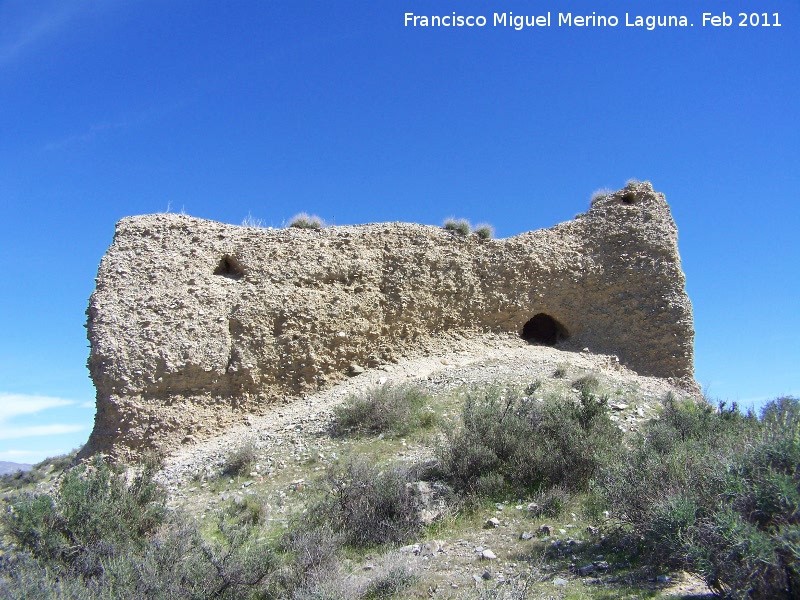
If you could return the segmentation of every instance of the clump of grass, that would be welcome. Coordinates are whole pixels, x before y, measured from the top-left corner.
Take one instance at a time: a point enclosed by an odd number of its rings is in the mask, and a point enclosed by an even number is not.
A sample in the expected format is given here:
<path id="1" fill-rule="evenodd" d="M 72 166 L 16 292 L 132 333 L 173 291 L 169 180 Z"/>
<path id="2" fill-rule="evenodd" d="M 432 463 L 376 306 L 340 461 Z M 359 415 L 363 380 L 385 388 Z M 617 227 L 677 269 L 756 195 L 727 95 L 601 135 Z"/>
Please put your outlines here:
<path id="1" fill-rule="evenodd" d="M 262 228 L 264 227 L 262 219 L 254 218 L 249 211 L 248 214 L 243 220 L 242 223 L 243 226 L 258 228 Z"/>
<path id="2" fill-rule="evenodd" d="M 455 232 L 463 236 L 468 236 L 471 230 L 471 226 L 468 220 L 462 219 L 449 218 L 445 220 L 443 227 L 446 230 Z"/>
<path id="3" fill-rule="evenodd" d="M 543 383 L 540 378 L 531 383 L 526 386 L 524 392 L 526 396 L 531 396 L 542 387 Z"/>
<path id="4" fill-rule="evenodd" d="M 554 372 L 552 377 L 560 379 L 566 378 L 569 372 L 570 366 L 568 363 L 559 363 L 556 368 Z"/>
<path id="5" fill-rule="evenodd" d="M 408 589 L 418 578 L 417 574 L 412 571 L 407 562 L 397 554 L 391 554 L 380 566 L 375 576 L 365 585 L 363 590 L 359 590 L 358 596 L 359 600 L 375 600 L 392 598 L 404 590 Z"/>
<path id="6" fill-rule="evenodd" d="M 476 225 L 474 232 L 480 239 L 491 239 L 494 234 L 494 230 L 492 226 L 485 223 Z"/>
<path id="7" fill-rule="evenodd" d="M 306 213 L 299 213 L 292 218 L 289 223 L 289 227 L 293 227 L 303 229 L 314 229 L 318 230 L 324 227 L 325 225 L 324 221 L 319 217 L 315 215 L 309 215 Z"/>
<path id="8" fill-rule="evenodd" d="M 258 459 L 258 449 L 254 440 L 247 440 L 234 448 L 226 457 L 223 465 L 222 474 L 230 476 L 238 476 L 247 474 Z"/>
<path id="9" fill-rule="evenodd" d="M 613 193 L 613 190 L 607 188 L 599 189 L 592 193 L 590 203 L 592 206 L 596 203 L 604 200 Z"/>
<path id="10" fill-rule="evenodd" d="M 641 185 L 641 181 L 635 178 L 631 178 L 626 181 L 625 189 L 632 189 L 640 185 Z"/>
<path id="11" fill-rule="evenodd" d="M 230 502 L 225 511 L 228 516 L 232 517 L 237 525 L 255 525 L 263 522 L 267 515 L 267 508 L 263 500 L 252 494 L 248 494 Z"/>
<path id="12" fill-rule="evenodd" d="M 572 382 L 572 387 L 579 390 L 583 394 L 596 394 L 600 387 L 600 381 L 596 375 L 592 373 L 581 376 L 581 377 Z"/>
<path id="13" fill-rule="evenodd" d="M 403 435 L 416 428 L 432 426 L 436 420 L 436 413 L 429 409 L 431 396 L 416 386 L 393 386 L 387 384 L 350 397 L 341 405 L 335 408 L 332 429 L 333 435 L 344 435 L 350 433 Z"/>
<path id="14" fill-rule="evenodd" d="M 531 511 L 531 515 L 535 517 L 542 517 L 555 518 L 561 515 L 564 508 L 569 501 L 569 494 L 566 490 L 559 486 L 545 489 L 538 492 L 534 498 L 534 505 Z"/>

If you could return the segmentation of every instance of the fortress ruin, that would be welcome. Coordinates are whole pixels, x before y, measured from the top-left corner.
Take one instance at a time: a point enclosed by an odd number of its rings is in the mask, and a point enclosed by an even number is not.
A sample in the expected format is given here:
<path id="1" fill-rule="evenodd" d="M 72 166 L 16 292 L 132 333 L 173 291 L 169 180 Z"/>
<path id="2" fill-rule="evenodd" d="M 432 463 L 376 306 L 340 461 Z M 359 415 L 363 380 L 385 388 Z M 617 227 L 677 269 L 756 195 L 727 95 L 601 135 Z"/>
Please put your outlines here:
<path id="1" fill-rule="evenodd" d="M 639 373 L 693 386 L 693 316 L 677 249 L 677 230 L 664 197 L 648 183 L 637 183 L 595 201 L 589 211 L 554 227 L 496 240 L 462 235 L 433 226 L 399 223 L 328 227 L 320 230 L 270 229 L 228 225 L 172 213 L 129 217 L 118 222 L 112 245 L 102 259 L 88 310 L 89 369 L 97 391 L 96 424 L 83 454 L 101 451 L 125 455 L 150 447 L 189 441 L 276 400 L 321 389 L 363 368 L 395 361 L 447 333 L 513 332 L 532 342 L 616 355 L 623 364 Z"/>

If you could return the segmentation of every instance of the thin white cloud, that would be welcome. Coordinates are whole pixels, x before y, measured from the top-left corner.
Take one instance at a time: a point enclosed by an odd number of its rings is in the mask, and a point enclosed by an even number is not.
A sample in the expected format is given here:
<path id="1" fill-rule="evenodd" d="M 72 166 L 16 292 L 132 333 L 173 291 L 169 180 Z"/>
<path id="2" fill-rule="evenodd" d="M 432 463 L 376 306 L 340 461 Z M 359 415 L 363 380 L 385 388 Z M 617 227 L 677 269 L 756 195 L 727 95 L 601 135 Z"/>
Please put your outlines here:
<path id="1" fill-rule="evenodd" d="M 12 449 L 0 451 L 0 461 L 6 461 L 27 464 L 35 464 L 47 457 L 51 457 L 66 454 L 67 451 L 62 448 L 57 449 L 31 450 Z"/>
<path id="2" fill-rule="evenodd" d="M 3 26 L 0 30 L 0 66 L 8 65 L 27 49 L 55 34 L 66 26 L 71 19 L 86 8 L 87 2 L 81 0 L 75 1 L 40 2 L 32 3 L 27 0 L 7 2 L 0 12 L 0 18 L 4 21 Z"/>
<path id="3" fill-rule="evenodd" d="M 44 410 L 72 405 L 76 401 L 55 397 L 20 394 L 0 393 L 0 427 L 4 426 L 3 422 L 20 415 L 28 415 L 40 412 Z"/>
<path id="4" fill-rule="evenodd" d="M 44 146 L 44 150 L 49 151 L 58 150 L 93 141 L 97 136 L 110 131 L 128 128 L 132 123 L 137 121 L 120 120 L 116 122 L 99 123 L 90 126 L 87 130 L 82 133 L 67 136 L 63 138 L 47 142 Z"/>
<path id="5" fill-rule="evenodd" d="M 30 437 L 59 435 L 77 432 L 85 429 L 84 425 L 73 424 L 55 423 L 40 425 L 21 424 L 10 422 L 15 418 L 28 416 L 52 409 L 61 408 L 78 404 L 76 401 L 55 397 L 22 394 L 0 393 L 0 440 L 11 439 L 18 439 Z"/>
<path id="6" fill-rule="evenodd" d="M 0 440 L 24 438 L 38 436 L 46 436 L 59 435 L 78 432 L 85 428 L 81 425 L 54 424 L 48 425 L 30 426 L 16 427 L 0 426 Z"/>
<path id="7" fill-rule="evenodd" d="M 96 402 L 94 401 L 87 401 L 80 404 L 81 409 L 82 408 L 89 408 L 93 409 L 96 408 Z"/>

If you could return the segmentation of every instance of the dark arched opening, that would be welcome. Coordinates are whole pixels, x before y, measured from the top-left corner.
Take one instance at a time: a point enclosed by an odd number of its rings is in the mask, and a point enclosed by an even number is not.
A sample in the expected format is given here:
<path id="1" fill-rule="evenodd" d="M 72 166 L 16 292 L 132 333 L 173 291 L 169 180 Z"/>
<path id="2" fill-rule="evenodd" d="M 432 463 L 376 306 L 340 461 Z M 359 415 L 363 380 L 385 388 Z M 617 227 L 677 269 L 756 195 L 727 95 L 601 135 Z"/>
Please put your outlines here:
<path id="1" fill-rule="evenodd" d="M 544 313 L 538 313 L 524 324 L 521 334 L 522 338 L 531 343 L 540 343 L 552 346 L 559 342 L 568 338 L 569 336 L 567 329 L 560 323 L 552 317 Z"/>
<path id="2" fill-rule="evenodd" d="M 233 279 L 240 279 L 244 274 L 244 270 L 241 264 L 234 258 L 228 255 L 224 255 L 220 262 L 214 271 L 214 275 L 224 276 Z"/>

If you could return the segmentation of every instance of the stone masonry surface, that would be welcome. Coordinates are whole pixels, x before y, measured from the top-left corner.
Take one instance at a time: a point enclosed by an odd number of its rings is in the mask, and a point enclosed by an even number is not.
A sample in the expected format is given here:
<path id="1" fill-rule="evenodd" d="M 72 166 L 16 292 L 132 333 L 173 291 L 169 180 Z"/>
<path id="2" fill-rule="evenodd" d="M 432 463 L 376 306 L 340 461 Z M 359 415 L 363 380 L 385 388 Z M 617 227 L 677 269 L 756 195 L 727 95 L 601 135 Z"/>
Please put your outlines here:
<path id="1" fill-rule="evenodd" d="M 174 214 L 139 215 L 119 221 L 112 245 L 102 259 L 88 310 L 89 369 L 97 391 L 96 423 L 83 455 L 100 451 L 130 457 L 150 447 L 170 448 L 215 434 L 249 414 L 262 414 L 270 404 L 317 391 L 368 368 L 435 351 L 450 339 L 489 333 L 528 333 L 533 316 L 555 327 L 556 347 L 616 355 L 622 364 L 640 374 L 668 379 L 687 388 L 697 388 L 693 376 L 693 321 L 677 247 L 677 231 L 664 196 L 645 183 L 631 184 L 594 202 L 589 211 L 566 223 L 504 239 L 486 240 L 432 226 L 396 223 L 328 227 L 320 230 L 272 229 L 235 226 Z"/>

